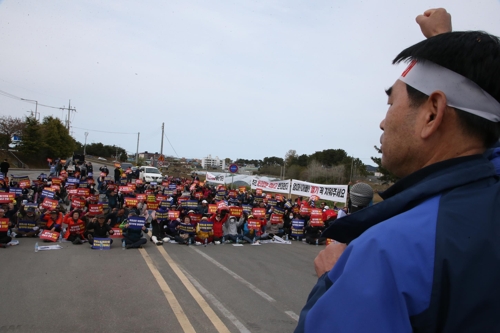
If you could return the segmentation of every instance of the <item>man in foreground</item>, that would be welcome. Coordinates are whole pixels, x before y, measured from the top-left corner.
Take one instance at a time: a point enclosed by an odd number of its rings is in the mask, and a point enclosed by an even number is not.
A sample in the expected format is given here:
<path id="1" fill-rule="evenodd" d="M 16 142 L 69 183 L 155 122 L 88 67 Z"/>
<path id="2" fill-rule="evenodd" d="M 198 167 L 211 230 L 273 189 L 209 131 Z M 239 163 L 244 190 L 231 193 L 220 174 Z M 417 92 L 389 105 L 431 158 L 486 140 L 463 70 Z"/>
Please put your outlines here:
<path id="1" fill-rule="evenodd" d="M 382 166 L 402 179 L 382 194 L 383 202 L 338 219 L 323 234 L 340 242 L 327 247 L 314 261 L 319 279 L 301 313 L 296 332 L 500 332 L 500 290 L 497 285 L 500 278 L 500 241 L 500 182 L 498 172 L 500 168 L 500 148 L 488 149 L 497 143 L 500 135 L 500 39 L 482 32 L 451 32 L 450 16 L 443 10 L 430 10 L 417 19 L 427 39 L 401 52 L 393 62 L 410 61 L 410 65 L 387 92 L 389 109 L 380 126 L 384 132 L 381 138 Z M 475 207 L 475 215 L 465 213 L 466 207 Z"/>

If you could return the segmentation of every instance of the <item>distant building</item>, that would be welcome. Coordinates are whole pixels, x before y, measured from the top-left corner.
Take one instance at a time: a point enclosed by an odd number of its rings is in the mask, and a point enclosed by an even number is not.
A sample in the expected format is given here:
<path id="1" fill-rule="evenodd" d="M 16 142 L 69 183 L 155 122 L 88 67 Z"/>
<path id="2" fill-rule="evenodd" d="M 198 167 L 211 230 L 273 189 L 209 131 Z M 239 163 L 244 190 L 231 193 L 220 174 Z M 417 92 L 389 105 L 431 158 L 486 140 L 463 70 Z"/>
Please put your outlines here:
<path id="1" fill-rule="evenodd" d="M 211 155 L 208 155 L 208 156 L 202 159 L 201 164 L 203 169 L 219 168 L 224 169 L 225 169 L 225 160 L 222 160 L 217 156 L 214 158 L 211 157 Z"/>

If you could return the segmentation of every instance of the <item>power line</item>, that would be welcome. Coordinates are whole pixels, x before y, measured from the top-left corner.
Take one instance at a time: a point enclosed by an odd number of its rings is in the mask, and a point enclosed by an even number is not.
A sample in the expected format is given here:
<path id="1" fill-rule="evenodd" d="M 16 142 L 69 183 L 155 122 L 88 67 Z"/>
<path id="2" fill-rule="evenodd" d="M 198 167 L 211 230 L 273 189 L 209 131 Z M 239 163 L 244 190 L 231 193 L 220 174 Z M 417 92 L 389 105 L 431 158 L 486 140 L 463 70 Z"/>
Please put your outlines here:
<path id="1" fill-rule="evenodd" d="M 117 134 L 132 135 L 137 135 L 137 133 L 129 133 L 119 132 L 103 131 L 90 129 L 77 127 L 73 126 L 71 126 L 72 128 L 85 130 L 94 132 L 107 133 Z"/>
<path id="2" fill-rule="evenodd" d="M 166 135 L 165 133 L 164 135 L 165 137 L 169 143 L 171 147 L 177 156 L 178 158 L 179 156 L 176 151 L 175 149 Z"/>
<path id="3" fill-rule="evenodd" d="M 24 102 L 32 104 L 36 104 L 36 102 L 37 101 L 32 100 L 28 100 L 9 93 L 4 91 L 0 90 L 0 95 L 2 95 L 6 97 L 22 101 L 23 102 Z M 39 103 L 37 103 L 38 106 L 41 106 L 49 108 L 58 109 L 62 109 L 64 110 L 68 108 L 63 107 L 59 107 L 51 106 Z M 74 108 L 70 110 L 77 111 Z"/>

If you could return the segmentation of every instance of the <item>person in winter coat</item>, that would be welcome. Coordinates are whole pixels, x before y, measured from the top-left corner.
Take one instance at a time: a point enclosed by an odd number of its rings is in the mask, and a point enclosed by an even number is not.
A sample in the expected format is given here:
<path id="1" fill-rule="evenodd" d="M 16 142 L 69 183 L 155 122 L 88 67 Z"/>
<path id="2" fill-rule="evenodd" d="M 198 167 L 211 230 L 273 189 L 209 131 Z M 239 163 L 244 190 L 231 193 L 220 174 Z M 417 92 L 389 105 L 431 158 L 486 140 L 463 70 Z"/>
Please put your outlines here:
<path id="1" fill-rule="evenodd" d="M 80 245 L 86 240 L 84 235 L 86 230 L 85 226 L 85 222 L 81 218 L 81 211 L 73 211 L 66 215 L 65 220 L 64 218 L 64 223 L 68 225 L 65 235 L 63 237 L 67 240 L 71 242 L 76 245 Z"/>
<path id="2" fill-rule="evenodd" d="M 52 231 L 53 232 L 61 232 L 62 223 L 64 218 L 62 213 L 57 211 L 58 210 L 51 210 L 49 214 L 44 214 L 41 216 L 41 220 L 46 222 L 46 223 L 43 229 Z"/>
<path id="3" fill-rule="evenodd" d="M 213 231 L 214 243 L 216 244 L 220 244 L 224 235 L 223 227 L 229 216 L 227 215 L 228 211 L 227 208 L 225 209 L 220 209 L 209 218 L 209 219 L 213 224 Z"/>
<path id="4" fill-rule="evenodd" d="M 242 235 L 237 232 L 238 228 L 238 227 L 242 226 L 245 220 L 244 216 L 242 215 L 240 219 L 238 219 L 234 216 L 230 216 L 225 223 L 226 231 L 225 235 L 224 236 L 227 241 L 231 241 L 235 243 L 239 242 L 243 240 L 243 235 Z"/>

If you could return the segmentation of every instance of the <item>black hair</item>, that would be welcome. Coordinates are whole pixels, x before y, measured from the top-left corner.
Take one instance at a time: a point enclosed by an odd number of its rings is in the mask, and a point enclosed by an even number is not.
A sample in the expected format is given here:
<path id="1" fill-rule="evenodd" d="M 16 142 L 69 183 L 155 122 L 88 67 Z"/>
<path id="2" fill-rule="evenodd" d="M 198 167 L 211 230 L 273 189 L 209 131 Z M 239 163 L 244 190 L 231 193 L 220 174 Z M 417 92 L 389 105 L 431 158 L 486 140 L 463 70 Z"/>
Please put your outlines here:
<path id="1" fill-rule="evenodd" d="M 488 93 L 500 103 L 500 84 L 498 80 L 500 76 L 500 38 L 481 31 L 468 31 L 466 32 L 453 32 L 437 35 L 414 45 L 404 50 L 393 59 L 393 64 L 412 60 L 423 61 L 427 60 L 453 71 L 471 80 Z M 470 113 L 459 109 L 455 109 L 461 126 L 465 133 L 481 140 L 485 148 L 489 148 L 500 139 L 500 122 L 493 122 Z M 427 100 L 428 96 L 407 85 L 407 91 L 411 106 L 418 106 Z"/>

